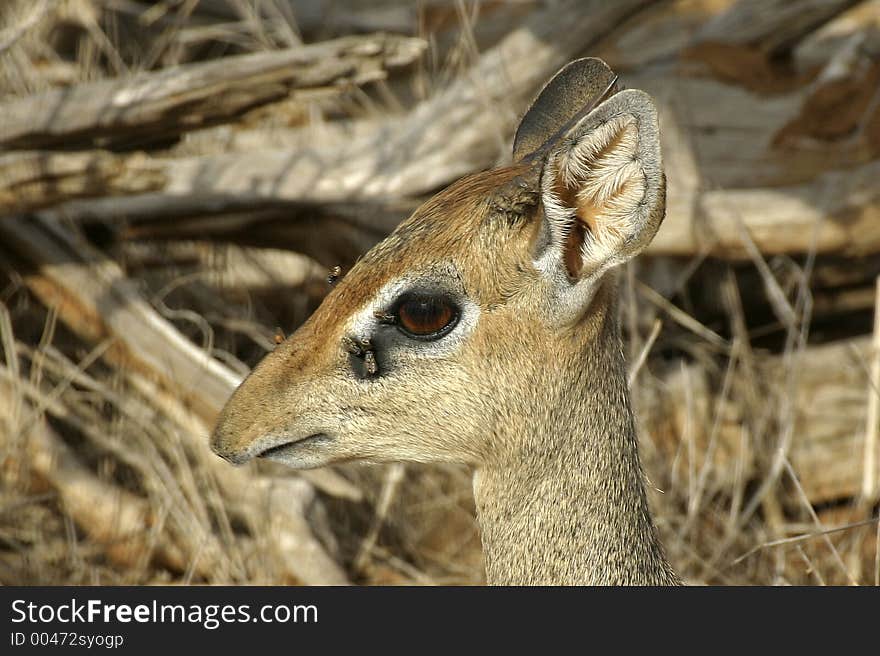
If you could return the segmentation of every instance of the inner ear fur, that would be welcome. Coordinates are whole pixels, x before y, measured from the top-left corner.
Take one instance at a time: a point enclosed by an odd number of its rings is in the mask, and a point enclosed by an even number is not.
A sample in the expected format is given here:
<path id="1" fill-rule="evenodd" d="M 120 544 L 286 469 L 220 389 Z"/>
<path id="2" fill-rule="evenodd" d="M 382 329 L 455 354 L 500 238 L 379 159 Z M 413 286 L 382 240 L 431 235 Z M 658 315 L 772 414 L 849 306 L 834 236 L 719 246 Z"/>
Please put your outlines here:
<path id="1" fill-rule="evenodd" d="M 591 112 L 558 141 L 546 157 L 541 178 L 542 198 L 551 243 L 570 278 L 577 279 L 626 261 L 645 247 L 657 231 L 665 213 L 665 184 L 660 149 L 657 113 L 651 98 L 640 90 L 627 90 L 617 93 Z"/>

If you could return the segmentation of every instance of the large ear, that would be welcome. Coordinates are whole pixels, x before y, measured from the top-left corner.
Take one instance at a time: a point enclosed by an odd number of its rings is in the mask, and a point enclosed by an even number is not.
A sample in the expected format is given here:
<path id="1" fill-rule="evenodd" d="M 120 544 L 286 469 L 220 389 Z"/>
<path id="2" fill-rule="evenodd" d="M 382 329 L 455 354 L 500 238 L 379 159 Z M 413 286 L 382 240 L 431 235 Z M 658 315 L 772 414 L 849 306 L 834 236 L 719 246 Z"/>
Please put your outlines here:
<path id="1" fill-rule="evenodd" d="M 571 62 L 558 71 L 543 88 L 524 115 L 516 131 L 513 146 L 513 157 L 515 161 L 537 152 L 561 136 L 562 131 L 596 107 L 603 99 L 613 94 L 617 89 L 617 76 L 605 62 L 597 58 L 584 58 Z"/>
<path id="2" fill-rule="evenodd" d="M 623 90 L 612 96 L 590 112 L 548 149 L 542 165 L 541 190 L 544 217 L 541 235 L 536 246 L 535 258 L 538 268 L 558 282 L 567 298 L 566 305 L 574 312 L 583 311 L 600 276 L 610 268 L 632 258 L 650 242 L 660 225 L 665 213 L 665 181 L 661 158 L 657 112 L 650 97 L 639 90 Z"/>

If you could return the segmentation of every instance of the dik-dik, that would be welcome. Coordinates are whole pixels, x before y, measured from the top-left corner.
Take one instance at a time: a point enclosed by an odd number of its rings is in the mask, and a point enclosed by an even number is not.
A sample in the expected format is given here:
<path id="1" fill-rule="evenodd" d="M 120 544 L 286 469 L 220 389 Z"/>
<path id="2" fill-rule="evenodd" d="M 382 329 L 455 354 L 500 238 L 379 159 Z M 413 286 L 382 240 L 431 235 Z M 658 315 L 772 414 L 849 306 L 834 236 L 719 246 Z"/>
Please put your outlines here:
<path id="1" fill-rule="evenodd" d="M 601 60 L 585 59 L 568 64 L 545 87 L 522 120 L 514 140 L 514 164 L 463 178 L 432 198 L 356 264 L 309 319 L 257 366 L 225 405 L 211 440 L 216 453 L 235 464 L 262 457 L 302 469 L 346 462 L 452 462 L 471 465 L 488 582 L 498 584 L 673 584 L 679 581 L 664 557 L 648 507 L 626 379 L 617 311 L 618 268 L 648 245 L 665 215 L 665 189 L 656 110 L 649 96 L 639 90 L 617 90 L 616 77 Z"/>

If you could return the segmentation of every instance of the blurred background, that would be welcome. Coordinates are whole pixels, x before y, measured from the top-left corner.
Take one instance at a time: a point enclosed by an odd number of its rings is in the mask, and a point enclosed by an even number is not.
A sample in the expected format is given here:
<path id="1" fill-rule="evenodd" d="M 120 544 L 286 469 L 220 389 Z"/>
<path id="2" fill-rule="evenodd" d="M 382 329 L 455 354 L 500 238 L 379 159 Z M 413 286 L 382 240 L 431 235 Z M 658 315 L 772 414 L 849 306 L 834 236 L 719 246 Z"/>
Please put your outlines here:
<path id="1" fill-rule="evenodd" d="M 479 584 L 483 571 L 468 470 L 451 467 L 349 466 L 296 473 L 265 461 L 234 469 L 209 453 L 207 435 L 227 396 L 281 335 L 292 333 L 329 292 L 328 271 L 345 270 L 426 198 L 466 173 L 509 162 L 513 129 L 529 102 L 558 67 L 579 56 L 602 56 L 626 86 L 647 90 L 659 104 L 668 190 L 668 216 L 653 244 L 623 275 L 622 321 L 652 506 L 671 561 L 688 582 L 715 584 L 879 584 L 880 570 L 878 403 L 880 393 L 880 79 L 880 3 L 876 0 L 484 0 L 164 0 L 3 0 L 0 17 L 0 584 L 298 583 Z"/>

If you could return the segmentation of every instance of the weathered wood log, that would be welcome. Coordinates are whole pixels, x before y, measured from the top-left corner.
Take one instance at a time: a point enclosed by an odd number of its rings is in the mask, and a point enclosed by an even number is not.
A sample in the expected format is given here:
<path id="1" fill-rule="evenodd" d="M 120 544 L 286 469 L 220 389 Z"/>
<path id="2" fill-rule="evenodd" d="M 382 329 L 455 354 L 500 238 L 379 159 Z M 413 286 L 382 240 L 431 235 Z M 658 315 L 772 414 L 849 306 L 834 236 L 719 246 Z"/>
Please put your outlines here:
<path id="1" fill-rule="evenodd" d="M 123 370 L 131 384 L 168 418 L 180 427 L 188 449 L 214 479 L 233 515 L 250 528 L 255 539 L 267 549 L 272 551 L 279 570 L 273 580 L 279 579 L 291 584 L 342 584 L 347 582 L 346 576 L 338 564 L 315 537 L 313 523 L 322 529 L 324 515 L 321 502 L 315 494 L 315 487 L 330 494 L 355 501 L 362 499 L 360 491 L 331 469 L 309 472 L 304 475 L 266 476 L 258 474 L 253 467 L 233 469 L 208 452 L 206 439 L 210 424 L 192 412 L 181 399 L 137 372 Z M 318 530 L 322 536 L 328 534 L 326 530 Z"/>
<path id="2" fill-rule="evenodd" d="M 263 20 L 275 18 L 279 15 L 277 7 L 282 7 L 284 12 L 292 17 L 298 29 L 306 33 L 322 32 L 345 33 L 384 30 L 406 32 L 410 30 L 416 19 L 418 7 L 402 3 L 375 6 L 365 5 L 361 2 L 316 0 L 297 1 L 283 0 L 271 8 L 260 6 L 255 7 L 251 11 L 257 12 Z M 245 19 L 247 15 L 240 5 L 222 0 L 201 0 L 196 10 L 203 16 L 215 17 L 228 21 Z"/>
<path id="3" fill-rule="evenodd" d="M 858 497 L 863 477 L 865 422 L 868 395 L 876 393 L 869 384 L 867 364 L 871 353 L 870 337 L 809 347 L 789 360 L 781 356 L 763 357 L 755 361 L 758 392 L 772 413 L 784 405 L 791 410 L 790 426 L 778 426 L 776 432 L 761 436 L 750 433 L 748 426 L 758 424 L 760 419 L 745 397 L 735 393 L 723 400 L 709 382 L 706 370 L 698 365 L 687 366 L 667 376 L 653 403 L 642 403 L 642 426 L 672 463 L 676 453 L 681 454 L 680 470 L 687 471 L 689 452 L 696 460 L 691 464 L 696 472 L 708 465 L 712 484 L 729 490 L 738 471 L 747 480 L 759 478 L 779 445 L 779 437 L 787 428 L 792 431 L 788 457 L 806 493 L 813 505 Z M 712 426 L 718 426 L 714 445 L 709 454 Z"/>
<path id="4" fill-rule="evenodd" d="M 816 67 L 819 72 L 808 88 L 808 96 L 804 99 L 799 114 L 791 119 L 774 137 L 773 145 L 794 152 L 805 143 L 812 151 L 823 154 L 845 151 L 852 160 L 861 157 L 864 161 L 880 156 L 880 64 L 880 2 L 874 1 L 858 7 L 827 26 L 832 34 L 823 39 L 819 37 L 803 45 L 796 60 L 801 68 Z"/>
<path id="5" fill-rule="evenodd" d="M 60 229 L 47 228 L 47 223 L 35 218 L 31 221 L 10 221 L 0 226 L 3 246 L 19 265 L 30 288 L 47 307 L 57 307 L 61 319 L 77 334 L 91 343 L 110 337 L 114 340 L 105 357 L 121 369 L 133 371 L 159 388 L 165 389 L 182 407 L 209 426 L 242 378 L 187 339 L 151 307 L 117 265 L 84 243 L 74 243 L 69 235 Z M 255 261 L 263 260 L 261 271 L 266 276 L 271 276 L 271 268 L 264 255 L 251 253 L 248 260 L 253 268 Z M 349 485 L 346 495 L 353 496 Z M 203 427 L 200 433 L 207 434 L 207 428 Z M 206 451 L 207 442 L 199 448 Z"/>
<path id="6" fill-rule="evenodd" d="M 449 23 L 458 28 L 459 8 L 453 0 L 423 0 L 419 2 L 366 3 L 348 0 L 283 0 L 270 7 L 255 7 L 252 11 L 258 12 L 265 23 L 279 18 L 278 6 L 290 17 L 300 33 L 307 36 L 308 40 L 342 34 L 387 31 L 404 34 L 412 33 L 422 23 L 426 32 L 435 33 Z M 480 45 L 487 39 L 480 33 L 498 30 L 497 22 L 505 32 L 510 31 L 509 16 L 518 17 L 537 3 L 532 0 L 518 0 L 517 2 L 489 3 L 468 7 L 468 11 L 478 15 L 473 38 Z M 196 10 L 203 16 L 217 17 L 229 21 L 246 19 L 247 15 L 240 7 L 225 0 L 201 0 Z"/>
<path id="7" fill-rule="evenodd" d="M 786 53 L 805 35 L 858 2 L 857 0 L 738 0 L 729 10 L 715 17 L 700 30 L 687 50 L 689 56 L 707 63 L 716 75 L 758 87 L 771 88 L 783 78 L 774 69 L 774 60 Z"/>
<path id="8" fill-rule="evenodd" d="M 481 58 L 474 70 L 400 120 L 392 120 L 342 148 L 314 146 L 297 152 L 265 151 L 204 158 L 180 158 L 164 162 L 168 183 L 163 189 L 164 197 L 152 196 L 134 202 L 133 215 L 154 213 L 176 201 L 193 208 L 282 202 L 289 199 L 300 203 L 350 203 L 373 199 L 385 201 L 428 193 L 473 170 L 486 167 L 507 151 L 506 141 L 514 120 L 535 91 L 559 66 L 641 8 L 652 4 L 647 0 L 631 0 L 616 4 L 566 2 L 531 16 L 526 26 L 513 32 Z M 67 216 L 108 214 L 108 210 L 123 214 L 122 205 L 95 207 L 79 204 Z M 406 214 L 398 214 L 360 241 L 367 248 Z M 299 249 L 330 266 L 351 256 L 317 254 L 313 249 Z M 511 70 L 507 62 L 519 60 L 527 64 Z M 246 215 L 232 219 L 241 224 Z M 180 216 L 178 207 L 169 216 Z"/>
<path id="9" fill-rule="evenodd" d="M 169 187 L 168 193 L 186 193 L 188 180 L 199 174 L 214 180 L 214 191 L 229 185 L 240 193 L 244 183 L 256 196 L 271 193 L 279 198 L 323 202 L 371 198 L 397 198 L 427 194 L 467 173 L 489 165 L 503 152 L 514 122 L 537 88 L 568 59 L 583 51 L 621 21 L 648 4 L 645 0 L 629 0 L 617 3 L 565 2 L 534 14 L 523 27 L 511 33 L 495 47 L 483 54 L 474 68 L 401 119 L 390 119 L 366 139 L 353 141 L 347 148 L 326 150 L 317 147 L 294 153 L 279 151 L 202 160 L 176 161 L 174 172 L 182 184 Z M 523 63 L 514 68 L 509 65 L 513 60 Z"/>
<path id="10" fill-rule="evenodd" d="M 139 194 L 160 189 L 168 184 L 163 164 L 143 154 L 121 156 L 103 151 L 94 151 L 78 153 L 58 153 L 47 151 L 27 151 L 0 154 L 0 215 L 24 212 L 79 198 Z"/>
<path id="11" fill-rule="evenodd" d="M 350 143 L 374 136 L 382 123 L 382 119 L 377 117 L 366 117 L 355 119 L 341 119 L 330 121 L 320 121 L 291 127 L 287 125 L 275 125 L 271 114 L 265 124 L 252 125 L 251 121 L 217 126 L 200 130 L 189 135 L 187 139 L 168 149 L 168 156 L 173 158 L 238 153 L 285 150 L 291 152 L 312 150 L 319 143 L 322 151 L 349 147 Z M 266 112 L 271 112 L 277 105 L 266 107 Z"/>
<path id="12" fill-rule="evenodd" d="M 389 199 L 354 203 L 299 203 L 232 195 L 223 197 L 197 194 L 171 197 L 161 194 L 143 195 L 69 203 L 48 213 L 81 222 L 114 222 L 124 218 L 130 225 L 119 235 L 124 239 L 174 240 L 179 239 L 204 239 L 250 246 L 287 248 L 307 255 L 329 268 L 337 265 L 348 266 L 386 235 L 417 206 L 414 201 Z"/>
<path id="13" fill-rule="evenodd" d="M 514 104 L 528 97 L 528 90 L 550 67 L 541 44 L 533 44 L 539 57 L 526 57 L 527 64 L 505 81 L 499 60 L 524 55 L 527 41 L 552 30 L 552 24 L 576 20 L 582 10 L 565 4 L 562 11 L 533 16 L 530 26 L 513 33 L 482 57 L 471 77 L 460 80 L 398 121 L 378 122 L 363 130 L 340 134 L 326 143 L 308 130 L 288 136 L 296 149 L 266 149 L 205 157 L 180 157 L 156 162 L 165 182 L 158 193 L 113 201 L 82 201 L 64 209 L 70 218 L 119 216 L 152 223 L 130 232 L 138 236 L 215 236 L 263 245 L 282 243 L 306 253 L 329 266 L 346 263 L 371 246 L 413 208 L 414 200 L 476 168 L 485 168 L 502 156 L 509 126 L 492 108 L 506 92 Z M 877 250 L 874 222 L 878 202 L 869 180 L 878 172 L 873 165 L 873 132 L 854 146 L 842 127 L 820 141 L 810 136 L 823 132 L 805 118 L 820 97 L 825 108 L 851 96 L 844 91 L 860 84 L 862 68 L 854 68 L 843 86 L 801 88 L 773 98 L 763 98 L 736 87 L 701 78 L 684 78 L 665 64 L 648 74 L 636 73 L 626 76 L 627 83 L 650 91 L 659 101 L 669 185 L 669 216 L 649 252 L 664 255 L 708 254 L 733 260 L 747 257 L 743 239 L 750 239 L 765 253 L 805 253 L 815 246 L 819 253 L 869 253 Z M 657 16 L 660 7 L 641 13 L 635 3 L 629 11 L 615 15 L 621 34 L 638 33 L 642 16 Z M 176 221 L 168 230 L 156 225 L 164 218 Z M 551 20 L 551 26 L 537 24 L 539 15 Z M 342 236 L 329 241 L 319 238 L 332 232 Z M 389 211 L 397 201 L 400 211 Z M 325 230 L 314 230 L 317 221 Z"/>
<path id="14" fill-rule="evenodd" d="M 250 293 L 283 289 L 291 290 L 308 284 L 320 282 L 329 290 L 327 282 L 328 270 L 309 258 L 297 253 L 273 248 L 255 248 L 190 241 L 176 241 L 161 247 L 158 253 L 156 245 L 139 242 L 128 242 L 123 245 L 126 270 L 130 273 L 133 269 L 167 268 L 172 276 L 184 271 L 200 272 L 203 278 L 214 287 L 234 292 L 243 291 Z"/>
<path id="15" fill-rule="evenodd" d="M 791 53 L 793 63 L 797 70 L 803 73 L 821 71 L 842 52 L 850 48 L 855 41 L 866 54 L 876 55 L 878 42 L 880 38 L 880 0 L 863 0 L 851 8 L 839 14 L 814 31 L 807 35 L 796 44 Z"/>
<path id="16" fill-rule="evenodd" d="M 614 3 L 568 1 L 534 13 L 523 28 L 517 29 L 481 57 L 474 68 L 403 117 L 388 119 L 366 138 L 354 140 L 343 148 L 324 148 L 319 144 L 297 152 L 277 150 L 206 158 L 177 159 L 169 163 L 170 183 L 164 191 L 170 195 L 184 195 L 197 192 L 192 185 L 197 175 L 204 195 L 242 194 L 308 202 L 342 202 L 373 198 L 404 198 L 430 193 L 467 173 L 489 166 L 504 151 L 514 122 L 541 84 L 564 63 L 589 47 L 626 18 L 651 3 L 647 0 L 630 0 Z M 512 69 L 510 62 L 522 62 Z"/>
<path id="17" fill-rule="evenodd" d="M 288 50 L 236 56 L 149 73 L 138 74 L 130 79 L 114 79 L 81 84 L 7 102 L 0 109 L 4 119 L 0 127 L 0 149 L 28 149 L 90 145 L 104 147 L 164 138 L 235 117 L 248 110 L 286 97 L 294 89 L 360 84 L 383 77 L 386 68 L 412 63 L 425 48 L 422 40 L 388 35 L 375 35 L 366 37 L 349 37 Z"/>
<path id="18" fill-rule="evenodd" d="M 88 535 L 105 549 L 111 560 L 122 567 L 142 566 L 144 559 L 152 559 L 178 573 L 187 572 L 208 581 L 229 582 L 230 564 L 212 534 L 193 534 L 193 522 L 188 523 L 186 532 L 167 530 L 160 520 L 160 510 L 152 506 L 147 499 L 99 477 L 80 461 L 76 453 L 50 429 L 42 417 L 29 415 L 17 437 L 24 440 L 24 448 L 18 451 L 6 440 L 7 453 L 15 457 L 25 455 L 25 472 L 57 492 L 70 516 Z M 250 527 L 257 541 L 273 553 L 268 562 L 280 565 L 280 571 L 267 573 L 271 580 L 282 580 L 292 583 L 340 583 L 345 581 L 336 575 L 337 567 L 312 539 L 308 519 L 316 507 L 317 499 L 307 481 L 286 477 L 274 479 L 261 476 L 244 476 L 239 472 L 229 475 L 222 463 L 213 462 L 212 470 L 228 505 L 226 512 Z M 0 367 L 0 390 L 22 390 L 29 400 L 23 406 L 32 412 L 34 404 L 40 403 L 44 411 L 68 423 L 73 419 L 72 412 L 56 399 L 49 399 L 25 381 L 15 379 L 5 367 Z M 15 395 L 11 393 L 6 397 L 0 396 L 0 428 L 4 428 L 7 410 L 3 402 L 11 402 Z M 327 484 L 327 472 L 317 472 L 316 479 Z M 10 434 L 0 430 L 0 443 Z M 191 429 L 191 416 L 182 424 Z M 171 407 L 160 403 L 161 411 Z M 78 420 L 72 424 L 83 430 Z M 246 573 L 237 571 L 238 580 Z M 137 448 L 135 441 L 128 450 Z M 183 507 L 173 512 L 186 512 Z"/>
<path id="19" fill-rule="evenodd" d="M 671 181 L 667 219 L 646 252 L 656 255 L 682 255 L 705 254 L 726 259 L 748 259 L 746 244 L 750 241 L 764 254 L 817 253 L 859 255 L 878 252 L 880 248 L 880 187 L 875 183 L 880 177 L 880 162 L 873 162 L 851 170 L 830 171 L 811 183 L 782 188 L 724 189 L 702 192 L 677 189 Z"/>
<path id="20" fill-rule="evenodd" d="M 597 46 L 594 55 L 603 58 L 615 72 L 627 74 L 637 72 L 641 69 L 653 67 L 678 57 L 682 49 L 690 43 L 697 32 L 718 13 L 712 0 L 698 0 L 683 6 L 682 2 L 660 3 L 634 15 L 615 30 L 609 32 Z"/>
<path id="21" fill-rule="evenodd" d="M 257 153 L 250 168 L 262 181 L 232 176 L 250 165 L 248 156 L 236 164 L 235 158 L 204 165 L 210 174 L 193 164 L 170 163 L 167 176 L 182 193 L 168 196 L 160 194 L 73 204 L 61 209 L 60 215 L 79 220 L 101 220 L 122 217 L 149 224 L 129 229 L 130 237 L 231 239 L 252 245 L 282 245 L 310 256 L 328 266 L 351 261 L 385 235 L 416 206 L 412 202 L 383 203 L 365 202 L 302 203 L 278 201 L 268 185 L 273 172 L 283 176 L 284 161 L 256 163 Z M 699 253 L 730 260 L 748 260 L 747 244 L 750 239 L 764 254 L 793 254 L 808 253 L 858 255 L 880 252 L 880 188 L 874 183 L 880 175 L 880 163 L 873 162 L 851 169 L 828 171 L 809 183 L 776 188 L 702 190 L 697 166 L 688 153 L 671 147 L 667 158 L 669 188 L 667 217 L 647 251 L 651 255 L 691 256 Z M 186 193 L 181 187 L 225 178 L 227 194 Z M 248 196 L 248 191 L 265 184 L 265 198 Z"/>
<path id="22" fill-rule="evenodd" d="M 190 449 L 216 478 L 231 499 L 240 500 L 253 508 L 277 508 L 275 492 L 279 486 L 268 481 L 258 484 L 242 470 L 230 469 L 210 453 L 205 435 L 219 410 L 240 380 L 237 375 L 190 342 L 150 307 L 116 265 L 89 248 L 87 244 L 74 244 L 66 233 L 37 219 L 29 221 L 11 220 L 0 224 L 1 242 L 9 255 L 28 268 L 22 277 L 33 293 L 47 306 L 57 308 L 58 315 L 73 332 L 90 342 L 110 338 L 112 342 L 105 355 L 107 361 L 151 389 L 154 399 L 164 398 L 178 411 L 170 413 L 191 430 L 181 432 L 190 438 Z M 285 563 L 288 581 L 341 583 L 346 581 L 344 573 L 307 529 L 307 521 L 298 514 L 316 502 L 311 485 L 304 480 L 293 480 L 288 484 L 297 488 L 286 507 L 290 516 L 280 524 L 275 521 L 271 533 L 264 537 L 281 553 L 289 553 Z"/>
<path id="23" fill-rule="evenodd" d="M 0 226 L 4 247 L 11 249 L 17 258 L 31 268 L 32 274 L 27 278 L 32 290 L 46 306 L 58 306 L 60 316 L 74 332 L 91 342 L 114 336 L 114 344 L 107 357 L 118 366 L 136 370 L 180 394 L 197 414 L 211 421 L 240 381 L 238 377 L 189 341 L 167 321 L 160 317 L 123 275 L 115 263 L 92 252 L 90 258 L 84 258 L 83 250 L 90 252 L 86 244 L 74 244 L 64 232 L 50 229 L 40 220 L 19 218 L 3 222 Z"/>
<path id="24" fill-rule="evenodd" d="M 462 80 L 425 103 L 395 124 L 372 121 L 365 129 L 334 128 L 285 134 L 290 150 L 267 149 L 204 157 L 182 157 L 161 161 L 168 183 L 156 194 L 110 201 L 83 201 L 65 207 L 65 216 L 76 219 L 124 217 L 143 224 L 129 233 L 140 237 L 213 236 L 258 245 L 282 244 L 309 254 L 328 266 L 350 261 L 377 241 L 414 208 L 415 200 L 471 170 L 492 165 L 505 150 L 503 134 L 488 139 L 484 119 L 499 123 L 491 108 Z M 745 259 L 744 239 L 749 238 L 765 253 L 804 253 L 815 247 L 819 253 L 869 253 L 878 250 L 873 218 L 877 211 L 877 195 L 870 181 L 876 174 L 873 130 L 880 108 L 869 114 L 865 139 L 856 142 L 838 129 L 819 140 L 813 122 L 803 123 L 818 92 L 827 108 L 847 98 L 846 89 L 859 84 L 862 68 L 856 67 L 834 93 L 808 86 L 770 98 L 709 79 L 681 77 L 670 65 L 662 65 L 647 74 L 637 72 L 625 76 L 627 84 L 648 90 L 660 104 L 663 146 L 669 184 L 667 220 L 649 251 L 661 255 L 709 254 L 726 259 Z M 466 129 L 450 127 L 439 111 L 458 102 L 466 104 Z M 483 58 L 477 68 L 491 73 L 494 59 L 517 44 L 516 32 Z M 272 131 L 241 144 L 242 149 L 272 140 Z M 635 31 L 644 12 L 622 25 Z M 518 76 L 510 88 L 524 91 L 526 86 Z M 456 136 L 436 141 L 443 129 Z M 332 231 L 342 236 L 338 239 L 321 240 Z M 159 225 L 163 219 L 175 221 L 167 229 Z M 327 230 L 313 230 L 317 222 Z"/>
<path id="25" fill-rule="evenodd" d="M 43 417 L 30 421 L 18 438 L 26 443 L 21 453 L 13 452 L 9 436 L 21 428 L 13 423 L 12 405 L 16 395 L 16 387 L 29 386 L 20 380 L 15 380 L 8 368 L 0 367 L 0 443 L 4 443 L 8 453 L 25 456 L 26 461 L 18 465 L 30 475 L 37 477 L 57 493 L 65 510 L 87 535 L 101 546 L 112 561 L 123 567 L 135 567 L 151 556 L 178 573 L 186 571 L 194 554 L 186 554 L 171 540 L 151 542 L 151 531 L 156 525 L 158 519 L 146 500 L 120 486 L 116 486 L 100 479 L 80 461 L 76 454 L 49 426 Z M 193 562 L 195 574 L 201 574 L 217 564 L 205 559 Z M 31 398 L 19 407 L 31 414 L 34 410 L 34 402 L 44 397 L 32 392 Z M 56 402 L 49 402 L 49 411 L 65 414 L 54 406 L 60 405 Z"/>
<path id="26" fill-rule="evenodd" d="M 48 217 L 63 217 L 83 223 L 126 220 L 130 224 L 117 235 L 123 241 L 174 242 L 178 240 L 205 240 L 217 243 L 263 248 L 282 248 L 308 256 L 328 269 L 338 265 L 347 270 L 360 257 L 388 234 L 417 207 L 417 203 L 410 201 L 383 203 L 313 204 L 289 203 L 248 199 L 189 196 L 172 200 L 160 194 L 71 203 L 43 214 Z"/>

